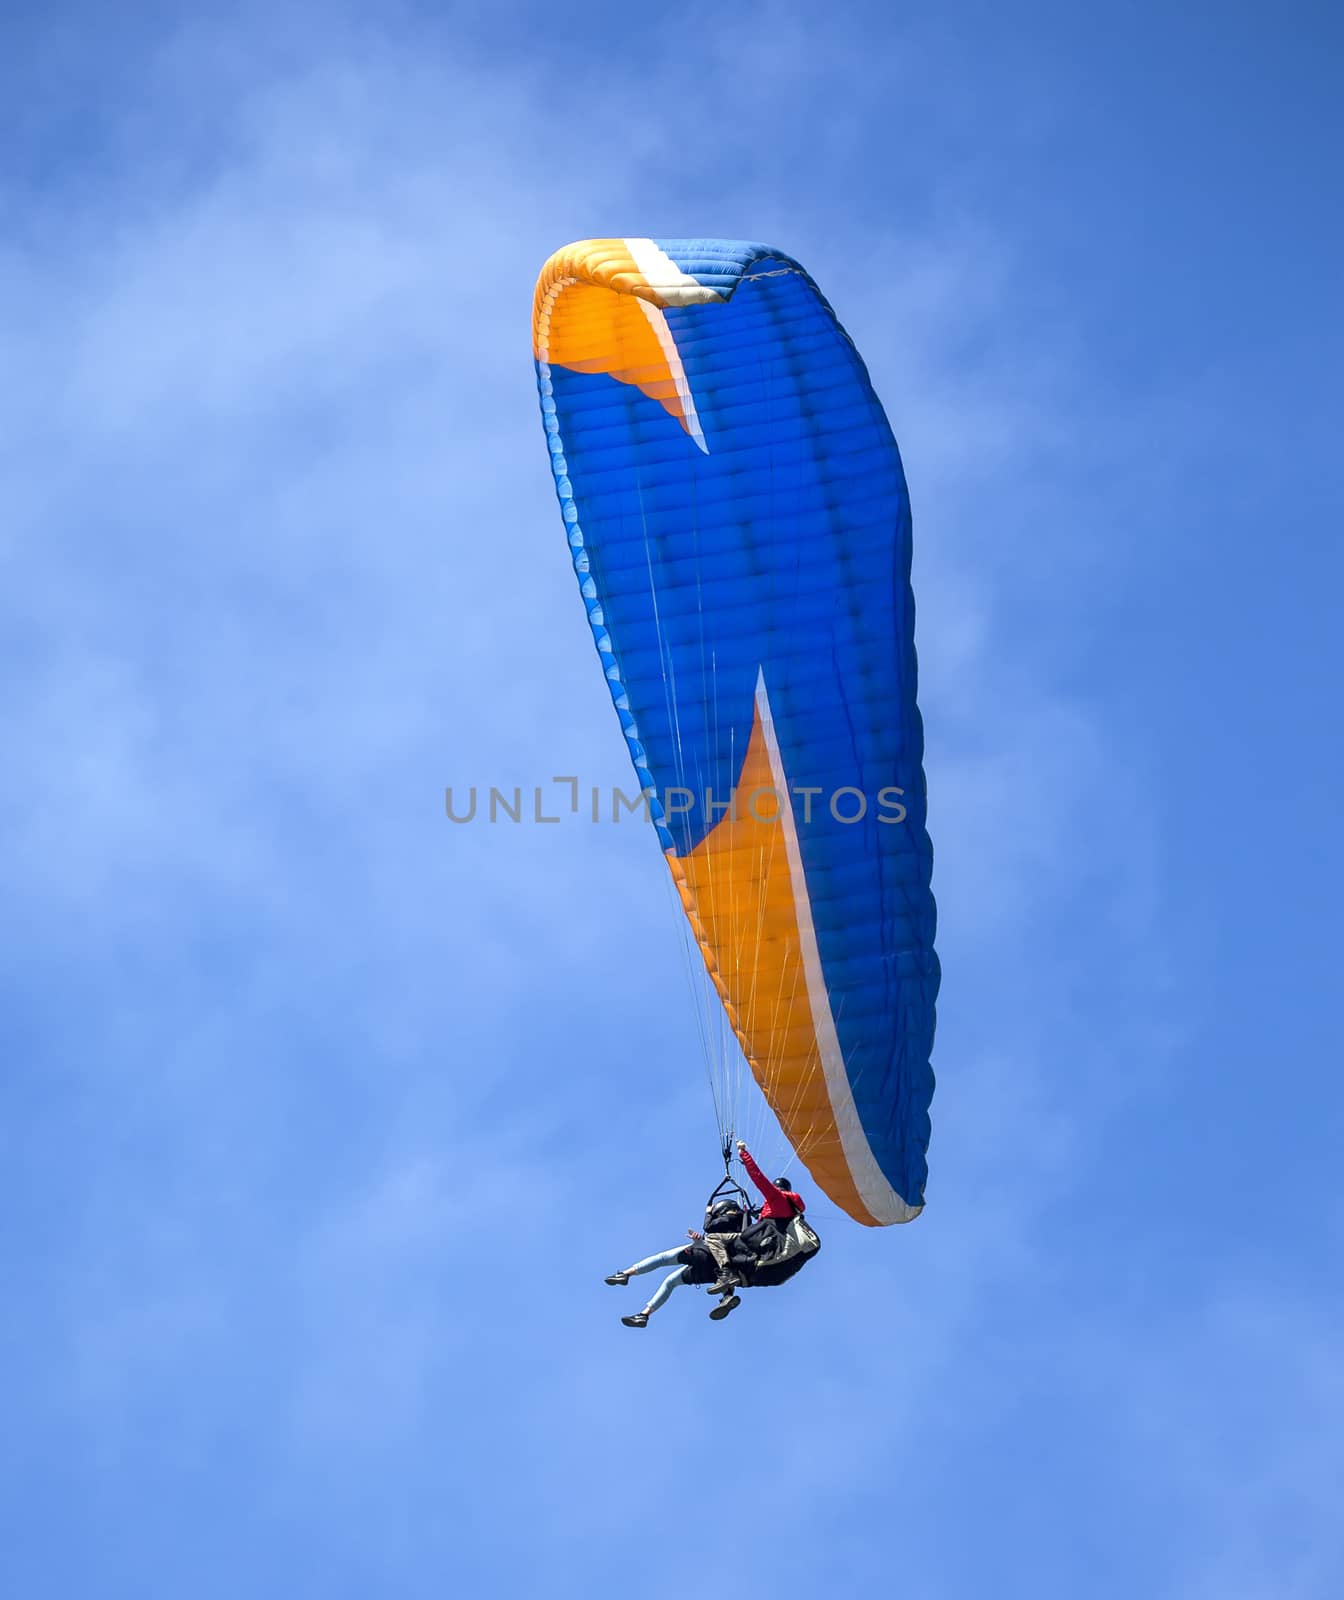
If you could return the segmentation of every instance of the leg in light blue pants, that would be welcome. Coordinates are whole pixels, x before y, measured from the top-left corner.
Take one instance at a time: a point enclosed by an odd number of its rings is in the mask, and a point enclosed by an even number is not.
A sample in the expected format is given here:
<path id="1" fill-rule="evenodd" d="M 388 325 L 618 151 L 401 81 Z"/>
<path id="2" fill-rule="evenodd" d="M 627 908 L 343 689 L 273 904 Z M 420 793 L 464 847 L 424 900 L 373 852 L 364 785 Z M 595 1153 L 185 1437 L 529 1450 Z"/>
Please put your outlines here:
<path id="1" fill-rule="evenodd" d="M 660 1284 L 644 1308 L 647 1314 L 652 1314 L 665 1303 L 675 1288 L 684 1281 L 687 1268 L 683 1265 L 676 1265 L 676 1269 L 668 1274 Z M 683 1247 L 675 1247 L 644 1259 L 627 1269 L 631 1276 L 637 1276 L 665 1267 L 675 1265 Z"/>

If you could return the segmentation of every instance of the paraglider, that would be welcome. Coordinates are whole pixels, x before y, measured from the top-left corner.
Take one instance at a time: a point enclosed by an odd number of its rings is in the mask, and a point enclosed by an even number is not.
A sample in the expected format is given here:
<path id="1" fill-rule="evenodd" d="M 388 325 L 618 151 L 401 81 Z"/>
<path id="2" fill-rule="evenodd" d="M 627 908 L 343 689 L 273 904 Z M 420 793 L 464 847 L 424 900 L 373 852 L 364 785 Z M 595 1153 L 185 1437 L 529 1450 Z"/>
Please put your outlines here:
<path id="1" fill-rule="evenodd" d="M 938 966 L 914 636 L 910 503 L 898 448 L 857 349 L 800 263 L 768 246 L 736 241 L 611 238 L 582 241 L 555 253 L 542 269 L 534 297 L 534 355 L 551 463 L 576 575 L 606 680 L 714 1008 L 729 1033 L 734 1064 L 745 1061 L 787 1140 L 823 1192 L 852 1218 L 870 1227 L 909 1221 L 924 1207 Z M 734 1114 L 725 1090 L 715 1096 L 725 1171 L 731 1162 Z"/>
<path id="2" fill-rule="evenodd" d="M 723 1275 L 731 1271 L 722 1234 L 687 1229 L 689 1244 L 658 1252 L 606 1277 L 605 1283 L 623 1287 L 631 1278 L 663 1268 L 670 1268 L 642 1310 L 621 1317 L 624 1326 L 643 1329 L 680 1284 L 712 1285 L 710 1292 L 721 1295 L 720 1303 L 709 1313 L 713 1320 L 721 1320 L 740 1304 L 735 1282 L 725 1282 Z M 723 1213 L 707 1217 L 707 1230 L 723 1222 Z M 740 1216 L 735 1225 L 740 1228 Z"/>
<path id="3" fill-rule="evenodd" d="M 605 1277 L 607 1285 L 623 1286 L 632 1278 L 663 1268 L 671 1269 L 641 1311 L 620 1318 L 626 1326 L 643 1329 L 680 1284 L 709 1285 L 709 1295 L 721 1297 L 709 1316 L 719 1322 L 740 1304 L 738 1288 L 776 1286 L 795 1274 L 821 1248 L 819 1238 L 803 1220 L 806 1204 L 787 1178 L 767 1180 L 742 1140 L 736 1146 L 746 1172 L 763 1196 L 763 1205 L 755 1209 L 730 1178 L 721 1183 L 707 1204 L 704 1231 L 686 1230 L 691 1243 L 659 1252 Z"/>

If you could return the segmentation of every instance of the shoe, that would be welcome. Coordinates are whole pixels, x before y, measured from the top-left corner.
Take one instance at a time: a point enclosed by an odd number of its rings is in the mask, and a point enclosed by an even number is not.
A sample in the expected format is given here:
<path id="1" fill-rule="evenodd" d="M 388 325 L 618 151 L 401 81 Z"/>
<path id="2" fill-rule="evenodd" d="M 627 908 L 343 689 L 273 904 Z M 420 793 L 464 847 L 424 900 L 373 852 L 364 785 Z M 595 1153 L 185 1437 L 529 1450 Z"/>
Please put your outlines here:
<path id="1" fill-rule="evenodd" d="M 630 1275 L 628 1272 L 620 1271 L 607 1276 L 604 1281 L 607 1285 L 617 1286 L 626 1285 L 629 1281 Z"/>
<path id="2" fill-rule="evenodd" d="M 733 1294 L 724 1300 L 708 1314 L 711 1320 L 721 1320 L 729 1315 L 740 1303 L 740 1296 Z"/>
<path id="3" fill-rule="evenodd" d="M 738 1286 L 738 1280 L 736 1275 L 725 1275 L 712 1285 L 707 1292 L 712 1296 L 725 1296 L 731 1294 Z"/>
<path id="4" fill-rule="evenodd" d="M 628 1327 L 637 1328 L 647 1327 L 649 1320 L 648 1313 L 640 1312 L 622 1317 L 621 1322 Z"/>

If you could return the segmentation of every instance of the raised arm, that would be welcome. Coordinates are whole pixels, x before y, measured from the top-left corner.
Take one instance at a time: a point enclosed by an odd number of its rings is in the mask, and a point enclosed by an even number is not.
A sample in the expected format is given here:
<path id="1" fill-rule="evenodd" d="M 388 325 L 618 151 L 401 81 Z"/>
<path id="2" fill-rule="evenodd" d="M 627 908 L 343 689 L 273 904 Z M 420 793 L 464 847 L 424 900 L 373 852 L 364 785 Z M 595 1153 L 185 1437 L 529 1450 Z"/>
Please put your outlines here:
<path id="1" fill-rule="evenodd" d="M 765 1177 L 743 1141 L 738 1141 L 737 1150 L 744 1167 L 752 1181 L 767 1202 L 771 1202 L 788 1210 L 793 1208 L 782 1190 Z"/>

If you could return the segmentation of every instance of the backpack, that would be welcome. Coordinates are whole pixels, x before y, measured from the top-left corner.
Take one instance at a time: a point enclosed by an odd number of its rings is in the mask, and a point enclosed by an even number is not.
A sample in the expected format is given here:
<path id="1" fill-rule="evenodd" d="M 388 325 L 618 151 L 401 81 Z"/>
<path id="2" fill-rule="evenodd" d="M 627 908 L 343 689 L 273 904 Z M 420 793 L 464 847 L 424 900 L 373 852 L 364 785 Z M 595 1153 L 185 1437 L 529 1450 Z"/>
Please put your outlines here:
<path id="1" fill-rule="evenodd" d="M 779 1223 L 772 1219 L 763 1220 L 747 1230 L 738 1243 L 744 1256 L 749 1254 L 750 1283 L 752 1287 L 776 1286 L 796 1274 L 820 1250 L 820 1239 L 799 1211 L 786 1223 Z"/>

